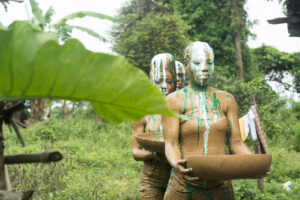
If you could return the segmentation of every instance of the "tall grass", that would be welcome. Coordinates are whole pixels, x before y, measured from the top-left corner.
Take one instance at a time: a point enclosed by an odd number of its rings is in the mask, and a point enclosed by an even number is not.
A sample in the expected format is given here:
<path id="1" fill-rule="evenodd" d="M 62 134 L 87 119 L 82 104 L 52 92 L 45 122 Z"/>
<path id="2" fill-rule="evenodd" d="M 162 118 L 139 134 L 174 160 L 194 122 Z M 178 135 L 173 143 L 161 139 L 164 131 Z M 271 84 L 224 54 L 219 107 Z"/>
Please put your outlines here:
<path id="1" fill-rule="evenodd" d="M 139 173 L 142 163 L 134 161 L 131 154 L 131 126 L 128 121 L 119 125 L 114 125 L 106 122 L 96 123 L 94 117 L 91 113 L 80 111 L 63 119 L 58 116 L 40 123 L 30 125 L 28 129 L 23 129 L 22 134 L 27 145 L 22 149 L 14 134 L 12 134 L 6 129 L 6 154 L 29 153 L 34 153 L 48 151 L 60 151 L 64 156 L 63 160 L 59 162 L 50 164 L 37 164 L 9 165 L 10 176 L 14 190 L 23 191 L 31 189 L 35 189 L 34 199 L 37 200 L 90 200 L 140 199 L 139 190 Z M 300 200 L 300 153 L 293 150 L 293 141 L 283 135 L 268 140 L 270 151 L 273 156 L 273 170 L 264 180 L 265 193 L 261 194 L 257 188 L 257 181 L 254 179 L 240 180 L 234 180 L 233 182 L 236 199 L 253 200 Z M 280 185 L 290 180 L 293 183 L 291 191 L 286 191 L 280 188 Z M 252 148 L 253 144 L 250 140 L 246 144 Z"/>
<path id="2" fill-rule="evenodd" d="M 31 189 L 35 189 L 34 199 L 41 199 L 39 200 L 52 199 L 58 200 L 69 199 L 83 200 L 92 199 L 139 199 L 139 174 L 141 163 L 133 161 L 131 153 L 131 126 L 128 122 L 118 125 L 114 125 L 104 122 L 97 124 L 93 118 L 80 115 L 76 116 L 71 115 L 64 119 L 52 119 L 32 125 L 27 129 L 21 131 L 27 147 L 21 148 L 14 135 L 6 131 L 6 154 L 29 153 L 33 153 L 58 150 L 62 153 L 64 157 L 62 161 L 50 164 L 36 164 L 10 165 L 9 170 L 14 190 L 22 191 Z"/>

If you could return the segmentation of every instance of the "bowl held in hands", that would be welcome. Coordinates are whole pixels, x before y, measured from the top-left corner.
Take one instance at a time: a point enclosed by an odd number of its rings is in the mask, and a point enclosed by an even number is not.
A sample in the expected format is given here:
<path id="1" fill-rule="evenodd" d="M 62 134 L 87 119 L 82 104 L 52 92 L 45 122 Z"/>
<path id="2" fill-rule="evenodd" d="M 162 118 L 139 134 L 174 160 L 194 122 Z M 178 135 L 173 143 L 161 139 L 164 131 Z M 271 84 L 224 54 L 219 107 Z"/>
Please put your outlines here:
<path id="1" fill-rule="evenodd" d="M 211 155 L 203 156 L 205 155 L 193 156 L 186 156 L 187 162 L 187 168 L 193 168 L 193 175 L 206 180 L 223 180 L 240 179 L 253 178 L 266 175 L 266 173 L 269 169 L 271 165 L 272 160 L 272 156 L 269 154 L 240 154 L 236 155 Z"/>
<path id="2" fill-rule="evenodd" d="M 152 152 L 157 152 L 164 153 L 164 139 L 162 133 L 153 132 L 151 133 L 145 133 L 139 134 L 135 136 L 136 139 L 139 144 L 140 145 L 145 149 Z"/>

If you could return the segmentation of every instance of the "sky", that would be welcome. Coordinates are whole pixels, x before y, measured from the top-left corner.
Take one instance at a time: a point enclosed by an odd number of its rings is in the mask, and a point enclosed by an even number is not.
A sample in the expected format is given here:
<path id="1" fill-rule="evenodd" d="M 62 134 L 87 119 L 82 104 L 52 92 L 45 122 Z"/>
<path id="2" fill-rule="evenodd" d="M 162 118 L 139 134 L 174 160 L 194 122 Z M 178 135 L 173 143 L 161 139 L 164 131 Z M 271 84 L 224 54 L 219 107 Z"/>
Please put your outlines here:
<path id="1" fill-rule="evenodd" d="M 264 44 L 275 47 L 281 51 L 292 53 L 293 52 L 300 52 L 300 37 L 289 37 L 287 28 L 287 24 L 273 25 L 269 24 L 266 20 L 280 17 L 284 17 L 281 5 L 279 5 L 278 0 L 269 1 L 263 0 L 248 0 L 245 6 L 246 11 L 247 9 L 249 20 L 258 22 L 250 30 L 256 34 L 256 39 L 248 39 L 248 44 L 251 48 L 255 48 Z M 52 5 L 56 13 L 53 17 L 53 22 L 56 22 L 63 17 L 73 12 L 80 11 L 92 11 L 101 13 L 112 16 L 116 16 L 122 5 L 128 1 L 126 0 L 83 0 L 36 0 L 44 12 Z M 29 0 L 25 0 L 24 3 L 19 3 L 11 2 L 8 6 L 8 12 L 5 12 L 4 8 L 0 5 L 0 21 L 3 25 L 7 26 L 15 20 L 28 20 L 31 16 Z M 101 20 L 90 17 L 88 17 L 81 19 L 77 19 L 70 21 L 70 24 L 75 25 L 80 25 L 92 29 L 100 34 L 110 41 L 111 39 L 109 34 L 112 28 L 112 22 L 105 20 Z M 79 39 L 84 45 L 88 49 L 92 51 L 115 54 L 111 49 L 111 42 L 101 42 L 86 33 L 77 30 L 73 30 L 72 37 Z M 273 83 L 271 88 L 277 90 L 279 86 Z M 286 96 L 293 97 L 293 94 L 286 93 Z M 291 81 L 291 77 L 287 77 L 288 81 Z M 295 98 L 299 101 L 299 96 Z"/>

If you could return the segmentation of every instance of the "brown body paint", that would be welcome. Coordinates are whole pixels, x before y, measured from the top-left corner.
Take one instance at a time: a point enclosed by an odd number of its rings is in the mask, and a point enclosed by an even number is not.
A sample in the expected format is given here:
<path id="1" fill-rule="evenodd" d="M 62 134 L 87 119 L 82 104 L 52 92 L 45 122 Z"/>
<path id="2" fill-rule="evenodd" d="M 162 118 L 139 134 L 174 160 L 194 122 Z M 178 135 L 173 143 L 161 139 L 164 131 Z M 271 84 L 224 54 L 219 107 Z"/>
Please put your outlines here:
<path id="1" fill-rule="evenodd" d="M 222 181 L 212 181 L 200 180 L 196 177 L 191 176 L 192 169 L 186 169 L 186 156 L 195 155 L 226 155 L 226 148 L 230 143 L 230 150 L 236 154 L 251 154 L 250 150 L 245 146 L 241 139 L 238 118 L 238 108 L 234 97 L 229 93 L 208 86 L 208 80 L 214 69 L 213 62 L 213 54 L 212 50 L 207 43 L 199 42 L 194 42 L 188 46 L 185 52 L 185 68 L 187 71 L 190 79 L 188 87 L 182 89 L 167 96 L 167 101 L 169 108 L 177 114 L 184 115 L 187 119 L 181 119 L 169 117 L 163 117 L 163 131 L 165 142 L 165 153 L 169 163 L 175 169 L 170 179 L 168 189 L 165 195 L 165 199 L 234 199 L 232 189 L 231 183 Z"/>
<path id="2" fill-rule="evenodd" d="M 140 192 L 143 199 L 152 200 L 162 200 L 167 187 L 168 182 L 170 175 L 171 167 L 167 161 L 165 154 L 161 153 L 153 152 L 148 151 L 142 148 L 137 142 L 135 136 L 142 133 L 149 134 L 153 132 L 162 132 L 161 115 L 151 115 L 143 117 L 138 123 L 133 123 L 132 148 L 133 156 L 135 160 L 144 162 L 141 172 Z M 157 86 L 163 94 L 167 95 L 175 90 L 176 86 L 176 75 L 175 60 L 171 54 L 157 54 L 152 60 L 151 65 L 150 78 L 153 84 Z"/>

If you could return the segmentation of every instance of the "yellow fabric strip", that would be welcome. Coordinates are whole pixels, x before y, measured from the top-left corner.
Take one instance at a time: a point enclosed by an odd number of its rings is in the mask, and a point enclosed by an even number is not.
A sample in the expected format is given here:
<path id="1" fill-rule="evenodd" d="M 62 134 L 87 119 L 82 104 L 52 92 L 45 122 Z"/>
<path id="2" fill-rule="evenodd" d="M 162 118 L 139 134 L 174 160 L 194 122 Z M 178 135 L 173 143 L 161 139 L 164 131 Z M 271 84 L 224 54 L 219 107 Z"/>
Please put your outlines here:
<path id="1" fill-rule="evenodd" d="M 240 130 L 243 143 L 245 140 L 245 128 L 244 119 L 242 118 L 240 118 L 239 121 Z"/>

